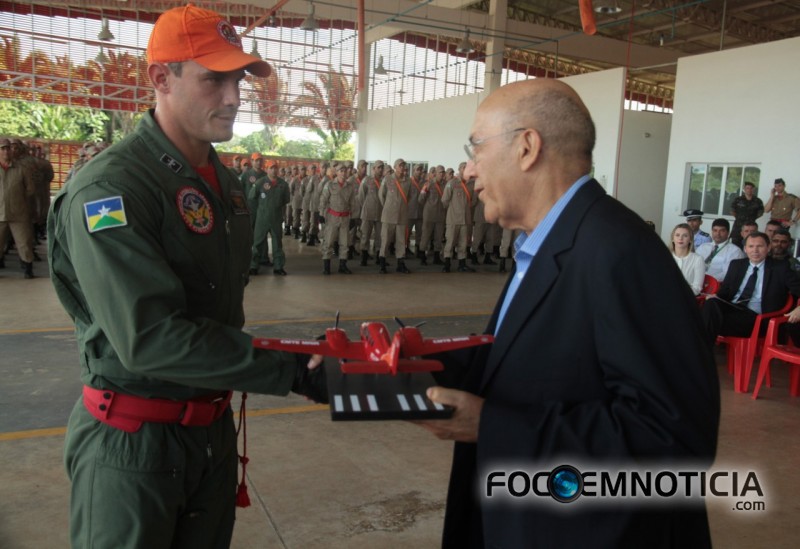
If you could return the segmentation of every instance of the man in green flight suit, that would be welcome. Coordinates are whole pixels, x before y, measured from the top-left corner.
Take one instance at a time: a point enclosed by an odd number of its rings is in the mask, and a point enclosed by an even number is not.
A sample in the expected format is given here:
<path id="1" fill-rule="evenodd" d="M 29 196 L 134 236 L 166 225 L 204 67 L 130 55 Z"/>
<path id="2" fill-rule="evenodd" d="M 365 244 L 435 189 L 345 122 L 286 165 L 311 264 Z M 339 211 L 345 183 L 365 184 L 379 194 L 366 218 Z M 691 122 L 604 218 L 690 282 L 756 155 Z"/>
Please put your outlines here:
<path id="1" fill-rule="evenodd" d="M 248 203 L 252 214 L 255 218 L 253 234 L 254 238 L 249 274 L 258 274 L 258 268 L 261 257 L 266 256 L 267 234 L 271 235 L 273 259 L 273 274 L 284 276 L 288 273 L 284 270 L 285 262 L 285 256 L 282 246 L 282 230 L 283 214 L 285 207 L 290 201 L 289 187 L 285 180 L 277 176 L 278 168 L 276 161 L 269 160 L 267 169 L 267 176 L 260 179 L 248 190 Z"/>
<path id="2" fill-rule="evenodd" d="M 246 71 L 262 78 L 270 73 L 270 65 L 244 53 L 235 29 L 218 14 L 190 5 L 166 11 L 155 23 L 148 46 L 148 75 L 155 89 L 156 107 L 146 114 L 134 132 L 81 170 L 54 200 L 48 223 L 49 256 L 56 293 L 75 323 L 84 389 L 70 416 L 65 444 L 65 463 L 72 486 L 70 521 L 73 547 L 217 548 L 230 546 L 237 498 L 237 439 L 229 403 L 231 390 L 283 395 L 291 390 L 321 402 L 327 400 L 320 357 L 253 349 L 251 337 L 241 330 L 244 322 L 243 300 L 252 243 L 250 216 L 241 184 L 220 161 L 211 143 L 229 140 L 240 102 L 239 85 Z"/>

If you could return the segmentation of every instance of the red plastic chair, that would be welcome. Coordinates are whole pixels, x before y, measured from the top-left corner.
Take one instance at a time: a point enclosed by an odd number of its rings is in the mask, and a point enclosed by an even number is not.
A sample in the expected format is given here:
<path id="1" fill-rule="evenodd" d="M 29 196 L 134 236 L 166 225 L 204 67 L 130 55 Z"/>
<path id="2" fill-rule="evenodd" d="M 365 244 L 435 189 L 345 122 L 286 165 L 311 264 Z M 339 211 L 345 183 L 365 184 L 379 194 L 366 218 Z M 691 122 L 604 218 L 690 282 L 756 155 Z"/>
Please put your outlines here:
<path id="1" fill-rule="evenodd" d="M 794 297 L 790 294 L 784 307 L 777 311 L 757 315 L 750 337 L 743 337 L 723 336 L 721 340 L 728 344 L 728 370 L 734 375 L 734 391 L 740 393 L 748 393 L 753 364 L 763 339 L 759 337 L 761 323 L 767 319 L 781 316 L 789 311 L 795 302 Z"/>
<path id="2" fill-rule="evenodd" d="M 758 370 L 757 379 L 752 397 L 755 400 L 766 377 L 768 387 L 771 387 L 770 372 L 770 362 L 774 359 L 778 359 L 788 363 L 790 370 L 790 396 L 795 397 L 800 396 L 800 349 L 789 345 L 782 345 L 778 343 L 778 334 L 779 326 L 787 322 L 788 317 L 782 316 L 770 320 L 764 344 L 764 348 Z"/>
<path id="3" fill-rule="evenodd" d="M 704 282 L 700 294 L 696 296 L 696 298 L 698 305 L 702 305 L 706 301 L 707 296 L 715 294 L 718 292 L 720 285 L 719 281 L 713 277 L 706 274 L 704 277 Z"/>

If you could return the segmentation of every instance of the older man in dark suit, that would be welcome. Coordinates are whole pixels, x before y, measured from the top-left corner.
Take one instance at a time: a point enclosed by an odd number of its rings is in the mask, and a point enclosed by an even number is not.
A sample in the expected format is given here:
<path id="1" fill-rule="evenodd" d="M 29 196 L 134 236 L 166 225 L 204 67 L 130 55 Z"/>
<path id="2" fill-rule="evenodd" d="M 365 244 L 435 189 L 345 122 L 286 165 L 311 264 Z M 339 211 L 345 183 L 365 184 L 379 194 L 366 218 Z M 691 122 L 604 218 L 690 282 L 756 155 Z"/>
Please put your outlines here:
<path id="1" fill-rule="evenodd" d="M 767 234 L 757 232 L 749 234 L 744 242 L 744 248 L 747 258 L 731 261 L 728 271 L 715 297 L 720 299 L 707 299 L 702 310 L 704 321 L 712 344 L 718 335 L 725 335 L 739 337 L 748 337 L 752 332 L 757 314 L 778 311 L 784 307 L 790 295 L 800 296 L 800 277 L 796 271 L 792 270 L 787 262 L 768 257 L 770 247 Z M 767 323 L 763 323 L 762 330 L 766 333 Z"/>
<path id="2" fill-rule="evenodd" d="M 442 439 L 456 440 L 442 544 L 447 547 L 649 547 L 710 547 L 710 538 L 705 507 L 678 501 L 656 508 L 607 502 L 599 507 L 571 507 L 548 498 L 549 504 L 489 499 L 485 490 L 491 471 L 540 470 L 566 463 L 598 466 L 654 460 L 675 465 L 688 462 L 707 468 L 715 455 L 719 413 L 719 390 L 715 366 L 691 291 L 658 236 L 639 217 L 611 197 L 590 176 L 595 133 L 590 114 L 575 91 L 563 83 L 545 78 L 510 84 L 493 92 L 478 108 L 467 148 L 470 161 L 464 176 L 476 178 L 475 190 L 485 207 L 486 218 L 506 228 L 524 231 L 517 241 L 517 263 L 487 328 L 496 338 L 493 346 L 445 356 L 446 369 L 439 382 L 454 388 L 433 387 L 428 397 L 456 408 L 452 419 L 421 422 Z"/>

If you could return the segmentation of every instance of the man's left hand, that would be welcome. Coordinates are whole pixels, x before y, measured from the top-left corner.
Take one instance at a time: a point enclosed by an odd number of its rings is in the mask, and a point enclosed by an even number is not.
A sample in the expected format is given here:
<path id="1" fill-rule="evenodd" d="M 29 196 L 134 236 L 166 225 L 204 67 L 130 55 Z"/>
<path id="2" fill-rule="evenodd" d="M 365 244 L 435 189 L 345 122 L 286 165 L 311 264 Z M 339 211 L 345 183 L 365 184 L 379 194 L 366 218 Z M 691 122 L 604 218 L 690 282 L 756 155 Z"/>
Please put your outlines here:
<path id="1" fill-rule="evenodd" d="M 462 442 L 476 442 L 478 437 L 479 422 L 484 399 L 468 392 L 440 387 L 430 387 L 427 391 L 428 398 L 434 402 L 454 407 L 455 411 L 451 419 L 443 420 L 425 420 L 413 422 L 428 430 L 441 440 L 452 440 Z"/>

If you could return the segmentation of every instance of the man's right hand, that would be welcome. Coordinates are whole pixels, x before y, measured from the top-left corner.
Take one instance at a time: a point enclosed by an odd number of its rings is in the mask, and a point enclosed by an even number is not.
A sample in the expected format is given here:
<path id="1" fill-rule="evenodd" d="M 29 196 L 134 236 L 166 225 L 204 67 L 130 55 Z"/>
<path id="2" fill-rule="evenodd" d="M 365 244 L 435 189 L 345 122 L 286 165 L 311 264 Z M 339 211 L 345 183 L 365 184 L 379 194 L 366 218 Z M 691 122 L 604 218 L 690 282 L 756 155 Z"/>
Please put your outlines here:
<path id="1" fill-rule="evenodd" d="M 318 355 L 312 356 L 310 360 L 305 360 L 309 355 L 298 355 L 297 365 L 295 379 L 291 388 L 291 391 L 304 396 L 318 403 L 328 404 L 327 380 L 324 365 L 321 364 L 323 358 Z"/>

